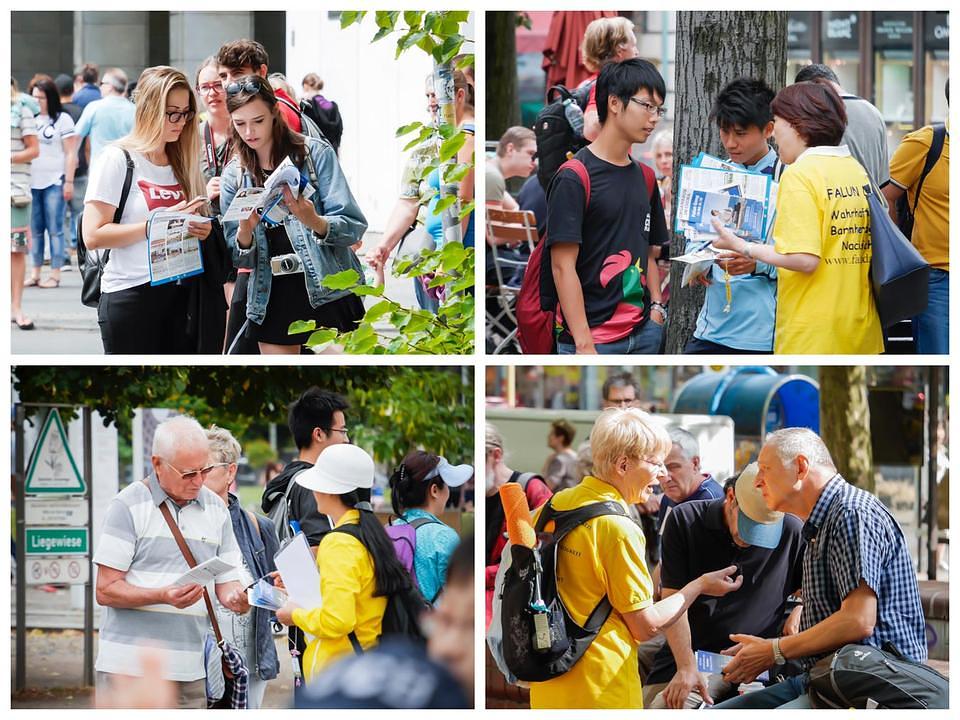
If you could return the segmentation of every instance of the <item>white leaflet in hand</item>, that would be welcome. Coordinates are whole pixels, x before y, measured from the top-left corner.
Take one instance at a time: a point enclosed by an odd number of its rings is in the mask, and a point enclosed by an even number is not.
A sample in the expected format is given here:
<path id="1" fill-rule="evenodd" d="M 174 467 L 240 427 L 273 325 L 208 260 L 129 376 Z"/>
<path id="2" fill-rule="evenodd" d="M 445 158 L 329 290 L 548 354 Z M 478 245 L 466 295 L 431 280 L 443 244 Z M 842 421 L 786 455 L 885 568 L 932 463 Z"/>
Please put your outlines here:
<path id="1" fill-rule="evenodd" d="M 322 603 L 320 592 L 320 580 L 315 558 L 309 548 L 305 535 L 301 532 L 294 536 L 275 556 L 275 563 L 290 599 L 302 608 L 309 609 L 319 608 Z"/>
<path id="2" fill-rule="evenodd" d="M 215 581 L 216 577 L 222 574 L 237 569 L 219 557 L 215 556 L 192 568 L 174 581 L 174 585 L 181 586 L 196 583 L 204 586 L 211 582 Z"/>
<path id="3" fill-rule="evenodd" d="M 157 285 L 203 273 L 203 265 L 200 240 L 189 232 L 188 223 L 210 223 L 211 218 L 193 214 L 167 211 L 157 211 L 151 216 L 147 249 L 151 285 Z"/>
<path id="4" fill-rule="evenodd" d="M 281 222 L 288 212 L 284 204 L 281 212 L 273 209 L 281 201 L 283 185 L 288 185 L 295 198 L 299 196 L 300 172 L 287 156 L 278 166 L 265 182 L 263 187 L 245 187 L 239 189 L 222 219 L 224 221 L 239 221 L 245 219 L 255 210 L 260 210 L 262 215 L 267 215 L 269 219 L 275 222 Z"/>

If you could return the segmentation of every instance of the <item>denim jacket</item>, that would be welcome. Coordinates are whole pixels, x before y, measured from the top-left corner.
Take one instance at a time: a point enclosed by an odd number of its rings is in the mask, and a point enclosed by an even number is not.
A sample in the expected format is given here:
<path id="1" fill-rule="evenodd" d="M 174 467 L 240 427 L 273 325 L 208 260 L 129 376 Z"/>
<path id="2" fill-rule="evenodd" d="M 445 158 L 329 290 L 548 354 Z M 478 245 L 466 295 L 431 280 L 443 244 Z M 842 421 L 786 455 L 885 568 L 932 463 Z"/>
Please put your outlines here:
<path id="1" fill-rule="evenodd" d="M 228 507 L 235 536 L 245 562 L 256 580 L 275 570 L 274 556 L 279 551 L 279 541 L 272 521 L 258 514 L 259 533 L 236 496 L 230 493 Z M 279 674 L 279 662 L 274 641 L 270 619 L 273 613 L 265 608 L 252 607 L 250 612 L 254 613 L 254 625 L 256 658 L 246 658 L 250 664 L 249 670 L 252 675 L 255 671 L 261 680 L 270 680 Z"/>
<path id="2" fill-rule="evenodd" d="M 350 294 L 350 290 L 331 290 L 321 286 L 322 277 L 353 268 L 359 275 L 359 283 L 363 282 L 364 274 L 360 263 L 351 247 L 361 239 L 367 227 L 367 223 L 351 192 L 334 151 L 327 142 L 306 136 L 305 141 L 316 171 L 317 180 L 313 199 L 317 212 L 330 223 L 326 236 L 321 239 L 291 214 L 282 222 L 294 250 L 303 262 L 306 289 L 310 305 L 315 308 Z M 253 322 L 262 323 L 265 317 L 272 281 L 270 265 L 269 244 L 262 221 L 255 226 L 251 248 L 244 250 L 237 245 L 238 222 L 224 222 L 223 226 L 227 243 L 233 255 L 234 263 L 238 268 L 253 268 L 252 276 L 248 286 L 247 317 Z M 222 173 L 220 208 L 229 208 L 239 188 L 252 185 L 249 175 L 242 170 L 238 156 L 234 156 Z M 309 177 L 308 167 L 305 161 L 300 169 Z"/>

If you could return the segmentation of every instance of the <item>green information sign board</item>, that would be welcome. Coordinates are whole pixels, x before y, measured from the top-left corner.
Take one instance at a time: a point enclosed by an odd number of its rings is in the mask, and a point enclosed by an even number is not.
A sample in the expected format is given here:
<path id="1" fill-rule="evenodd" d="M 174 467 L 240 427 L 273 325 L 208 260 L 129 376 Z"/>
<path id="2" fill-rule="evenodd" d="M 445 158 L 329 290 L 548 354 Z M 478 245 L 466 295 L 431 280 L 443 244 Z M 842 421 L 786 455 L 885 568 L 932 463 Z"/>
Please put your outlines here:
<path id="1" fill-rule="evenodd" d="M 89 551 L 89 532 L 87 528 L 43 527 L 27 527 L 26 531 L 26 555 L 86 555 Z"/>

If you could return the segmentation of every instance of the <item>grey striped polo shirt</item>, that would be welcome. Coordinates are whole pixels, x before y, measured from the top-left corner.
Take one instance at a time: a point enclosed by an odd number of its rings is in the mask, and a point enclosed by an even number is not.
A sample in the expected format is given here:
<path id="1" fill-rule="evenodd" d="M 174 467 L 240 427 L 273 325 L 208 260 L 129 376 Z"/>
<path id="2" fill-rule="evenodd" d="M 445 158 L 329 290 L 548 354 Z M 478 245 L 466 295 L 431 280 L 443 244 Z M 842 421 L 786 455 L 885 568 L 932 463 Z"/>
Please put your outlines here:
<path id="1" fill-rule="evenodd" d="M 233 532 L 231 520 L 226 506 L 219 497 L 203 486 L 198 497 L 181 508 L 169 498 L 153 475 L 146 480 L 134 483 L 122 490 L 108 506 L 101 536 L 93 558 L 94 563 L 126 572 L 126 582 L 139 587 L 158 588 L 171 584 L 189 569 L 159 509 L 160 503 L 166 502 L 197 562 L 201 563 L 215 556 L 238 568 L 242 565 L 242 556 Z M 193 681 L 206 676 L 203 653 L 204 636 L 210 624 L 202 599 L 188 608 L 178 609 L 164 603 L 130 609 L 104 608 L 101 620 L 96 671 L 141 676 L 139 649 L 144 646 L 163 648 L 167 653 L 166 680 Z M 218 576 L 217 583 L 239 580 L 239 571 L 231 571 Z"/>

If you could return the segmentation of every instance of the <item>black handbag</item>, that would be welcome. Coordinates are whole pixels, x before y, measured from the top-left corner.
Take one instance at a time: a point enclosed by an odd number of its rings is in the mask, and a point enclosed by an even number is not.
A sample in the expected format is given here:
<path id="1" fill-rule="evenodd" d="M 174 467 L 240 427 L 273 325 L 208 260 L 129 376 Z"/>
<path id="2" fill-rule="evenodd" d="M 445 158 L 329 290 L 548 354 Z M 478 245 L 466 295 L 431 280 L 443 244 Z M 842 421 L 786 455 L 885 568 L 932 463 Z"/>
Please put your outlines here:
<path id="1" fill-rule="evenodd" d="M 947 679 L 931 667 L 913 662 L 904 657 L 892 644 L 886 643 L 883 649 L 865 645 L 849 644 L 842 647 L 819 662 L 810 670 L 809 695 L 814 708 L 848 709 L 852 708 L 947 709 L 949 696 Z"/>
<path id="2" fill-rule="evenodd" d="M 864 188 L 869 205 L 872 245 L 872 252 L 870 272 L 873 291 L 882 327 L 887 328 L 901 321 L 915 316 L 926 310 L 928 298 L 929 265 L 896 225 L 870 186 L 866 184 Z"/>
<path id="3" fill-rule="evenodd" d="M 77 257 L 82 276 L 81 301 L 84 306 L 98 308 L 101 292 L 101 278 L 110 255 L 109 249 L 91 254 L 85 245 L 82 234 L 82 212 L 77 215 Z M 126 161 L 126 173 L 119 203 L 113 219 L 114 224 L 120 222 L 129 193 L 132 182 L 134 163 L 127 149 L 122 148 Z"/>

